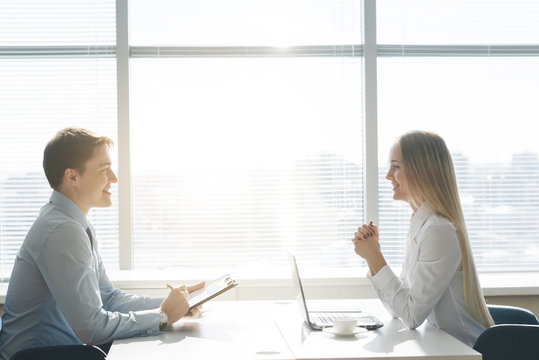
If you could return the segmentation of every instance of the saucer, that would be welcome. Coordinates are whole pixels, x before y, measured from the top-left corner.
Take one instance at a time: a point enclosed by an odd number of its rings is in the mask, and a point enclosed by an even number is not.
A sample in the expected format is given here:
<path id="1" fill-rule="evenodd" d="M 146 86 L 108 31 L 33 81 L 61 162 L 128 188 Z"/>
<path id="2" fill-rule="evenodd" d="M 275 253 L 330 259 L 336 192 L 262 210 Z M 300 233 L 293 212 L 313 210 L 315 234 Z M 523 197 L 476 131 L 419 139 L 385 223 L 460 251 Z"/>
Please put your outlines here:
<path id="1" fill-rule="evenodd" d="M 367 329 L 361 327 L 357 327 L 351 332 L 341 333 L 343 332 L 338 332 L 332 327 L 328 327 L 322 329 L 323 332 L 331 334 L 337 336 L 353 336 L 357 334 L 362 333 L 367 331 Z"/>

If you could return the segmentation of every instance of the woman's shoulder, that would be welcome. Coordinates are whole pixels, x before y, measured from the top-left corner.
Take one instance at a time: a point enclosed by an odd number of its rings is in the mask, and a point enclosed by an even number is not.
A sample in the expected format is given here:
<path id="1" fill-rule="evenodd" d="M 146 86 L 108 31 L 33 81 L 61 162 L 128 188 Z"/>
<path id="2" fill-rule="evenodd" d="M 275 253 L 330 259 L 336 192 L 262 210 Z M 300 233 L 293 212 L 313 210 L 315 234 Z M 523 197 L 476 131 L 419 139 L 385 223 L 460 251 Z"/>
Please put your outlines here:
<path id="1" fill-rule="evenodd" d="M 425 222 L 424 226 L 425 228 L 432 227 L 443 229 L 448 228 L 446 229 L 450 230 L 456 231 L 456 228 L 452 222 L 447 218 L 439 214 L 433 212 L 433 213 L 430 214 Z"/>
<path id="2" fill-rule="evenodd" d="M 456 228 L 452 222 L 444 216 L 437 214 L 431 214 L 427 219 L 424 224 L 418 235 L 418 242 L 425 244 L 437 244 L 442 243 L 446 246 L 458 246 L 458 237 Z"/>
<path id="3" fill-rule="evenodd" d="M 419 221 L 421 225 L 421 230 L 424 231 L 428 229 L 451 230 L 456 232 L 456 228 L 452 222 L 447 218 L 440 214 L 436 212 L 433 208 L 428 202 L 424 202 L 414 216 L 417 216 Z"/>

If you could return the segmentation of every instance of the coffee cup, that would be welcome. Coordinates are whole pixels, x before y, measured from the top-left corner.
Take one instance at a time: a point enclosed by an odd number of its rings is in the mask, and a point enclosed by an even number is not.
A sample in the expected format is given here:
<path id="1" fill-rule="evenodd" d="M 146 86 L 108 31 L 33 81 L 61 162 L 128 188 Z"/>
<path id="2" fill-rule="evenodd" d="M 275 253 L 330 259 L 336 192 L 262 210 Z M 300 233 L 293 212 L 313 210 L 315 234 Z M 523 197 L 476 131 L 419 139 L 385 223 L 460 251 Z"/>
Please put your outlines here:
<path id="1" fill-rule="evenodd" d="M 346 334 L 353 333 L 356 328 L 357 324 L 357 320 L 352 318 L 339 318 L 333 320 L 333 327 L 336 333 Z"/>

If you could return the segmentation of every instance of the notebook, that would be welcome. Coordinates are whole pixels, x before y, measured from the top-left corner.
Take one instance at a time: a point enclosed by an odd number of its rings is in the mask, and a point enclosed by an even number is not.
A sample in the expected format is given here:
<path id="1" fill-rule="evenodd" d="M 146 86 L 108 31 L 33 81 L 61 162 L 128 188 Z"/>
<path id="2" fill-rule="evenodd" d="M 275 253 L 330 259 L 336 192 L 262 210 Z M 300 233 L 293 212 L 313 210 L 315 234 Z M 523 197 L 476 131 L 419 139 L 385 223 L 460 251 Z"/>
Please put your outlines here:
<path id="1" fill-rule="evenodd" d="M 318 309 L 309 311 L 307 307 L 307 303 L 305 298 L 302 284 L 298 269 L 296 260 L 294 255 L 289 254 L 290 261 L 292 269 L 292 278 L 294 290 L 297 294 L 298 304 L 300 308 L 300 312 L 305 321 L 311 329 L 319 330 L 333 325 L 333 319 L 338 318 L 355 318 L 358 322 L 358 326 L 363 327 L 369 330 L 373 330 L 381 327 L 384 325 L 377 318 L 363 311 L 362 309 L 355 307 L 348 309 L 337 310 L 335 309 Z"/>

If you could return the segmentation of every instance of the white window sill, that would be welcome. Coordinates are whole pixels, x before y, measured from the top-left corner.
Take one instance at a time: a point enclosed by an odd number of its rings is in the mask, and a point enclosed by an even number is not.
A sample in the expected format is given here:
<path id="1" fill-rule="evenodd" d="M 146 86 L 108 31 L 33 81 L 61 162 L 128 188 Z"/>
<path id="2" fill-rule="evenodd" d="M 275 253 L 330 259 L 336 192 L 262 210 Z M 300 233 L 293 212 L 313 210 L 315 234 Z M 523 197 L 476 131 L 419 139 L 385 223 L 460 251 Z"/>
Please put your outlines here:
<path id="1" fill-rule="evenodd" d="M 503 296 L 526 295 L 539 295 L 539 273 L 504 273 L 496 274 L 490 273 L 492 274 L 484 274 L 480 275 L 480 280 L 485 296 Z"/>
<path id="2" fill-rule="evenodd" d="M 309 299 L 336 298 L 375 298 L 376 296 L 368 280 L 364 277 L 327 277 L 307 278 L 303 279 L 306 295 Z M 238 279 L 240 284 L 235 288 L 219 297 L 222 299 L 235 300 L 278 299 L 291 299 L 295 298 L 290 278 L 282 277 L 268 277 L 257 279 Z M 480 279 L 485 296 L 528 296 L 539 295 L 539 273 L 502 273 L 500 274 L 482 274 Z M 114 285 L 126 291 L 136 294 L 154 296 L 166 296 L 167 292 L 166 286 L 167 282 L 174 285 L 192 284 L 202 280 L 198 278 L 175 279 L 169 276 L 142 276 L 131 271 L 121 271 L 110 277 Z M 0 282 L 0 303 L 4 304 L 8 284 Z"/>
<path id="3" fill-rule="evenodd" d="M 308 298 L 375 298 L 376 296 L 369 281 L 364 277 L 365 271 L 361 271 L 361 275 L 346 277 L 339 276 L 331 277 L 325 276 L 307 277 L 302 279 Z M 287 273 L 272 277 L 259 275 L 258 279 L 250 278 L 246 279 L 238 278 L 239 285 L 228 294 L 229 299 L 247 300 L 264 299 L 290 299 L 295 298 L 290 277 Z M 485 296 L 520 296 L 539 295 L 539 273 L 503 273 L 497 274 L 492 273 L 480 275 L 480 280 Z M 166 287 L 167 282 L 174 285 L 192 284 L 202 280 L 194 277 L 181 279 L 163 276 L 159 278 L 142 278 L 133 272 L 117 272 L 111 279 L 116 286 L 131 292 L 157 296 L 165 296 L 167 292 Z"/>

